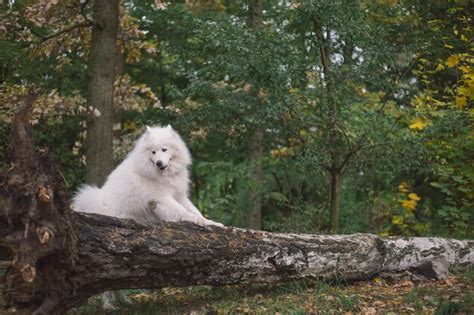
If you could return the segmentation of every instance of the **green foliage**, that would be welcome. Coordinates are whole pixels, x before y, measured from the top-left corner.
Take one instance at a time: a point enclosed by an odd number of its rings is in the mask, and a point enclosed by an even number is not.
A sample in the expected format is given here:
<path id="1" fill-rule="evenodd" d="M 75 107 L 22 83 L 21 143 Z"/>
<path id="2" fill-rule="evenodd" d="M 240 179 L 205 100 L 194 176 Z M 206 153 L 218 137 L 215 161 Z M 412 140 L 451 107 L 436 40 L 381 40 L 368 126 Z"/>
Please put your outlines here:
<path id="1" fill-rule="evenodd" d="M 457 233 L 466 236 L 470 229 L 469 225 L 474 221 L 474 214 L 471 209 L 474 209 L 474 167 L 472 163 L 474 156 L 474 139 L 472 135 L 472 120 L 461 113 L 453 113 L 447 112 L 446 117 L 442 117 L 435 128 L 427 136 L 429 142 L 429 148 L 433 153 L 437 163 L 433 163 L 432 173 L 433 179 L 429 184 L 442 194 L 442 201 L 435 206 L 440 207 L 436 214 L 441 220 L 442 224 L 447 230 L 450 235 Z"/>
<path id="2" fill-rule="evenodd" d="M 246 197 L 241 195 L 245 191 L 242 187 L 243 183 L 239 181 L 244 178 L 247 165 L 222 162 L 199 162 L 195 164 L 193 176 L 196 180 L 193 182 L 194 196 L 195 203 L 198 208 L 203 210 L 204 216 L 208 215 L 217 220 L 226 224 L 233 224 L 237 226 L 244 226 L 245 222 L 244 217 L 246 206 Z"/>
<path id="3" fill-rule="evenodd" d="M 77 140 L 82 129 L 79 123 L 81 118 L 73 117 L 65 117 L 59 125 L 57 121 L 49 121 L 47 120 L 41 121 L 35 130 L 35 140 L 39 147 L 51 149 L 55 163 L 57 164 L 67 185 L 70 189 L 77 187 L 84 182 L 85 173 L 83 171 L 83 166 L 81 160 L 78 159 L 79 153 L 74 155 L 73 150 L 74 145 Z"/>
<path id="4" fill-rule="evenodd" d="M 474 294 L 471 292 L 466 292 L 460 300 L 452 301 L 450 300 L 446 301 L 442 301 L 436 309 L 434 314 L 439 315 L 443 315 L 460 314 L 467 313 L 471 312 L 474 306 Z"/>

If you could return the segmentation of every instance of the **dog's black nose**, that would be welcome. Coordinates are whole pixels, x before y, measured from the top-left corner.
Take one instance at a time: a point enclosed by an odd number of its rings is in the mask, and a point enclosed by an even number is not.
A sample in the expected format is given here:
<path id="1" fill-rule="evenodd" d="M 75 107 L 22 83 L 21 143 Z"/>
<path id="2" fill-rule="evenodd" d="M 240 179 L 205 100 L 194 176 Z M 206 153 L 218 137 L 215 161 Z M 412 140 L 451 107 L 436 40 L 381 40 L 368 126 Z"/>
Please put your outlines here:
<path id="1" fill-rule="evenodd" d="M 161 168 L 163 166 L 163 162 L 161 160 L 157 160 L 159 161 L 156 161 L 156 166 Z"/>

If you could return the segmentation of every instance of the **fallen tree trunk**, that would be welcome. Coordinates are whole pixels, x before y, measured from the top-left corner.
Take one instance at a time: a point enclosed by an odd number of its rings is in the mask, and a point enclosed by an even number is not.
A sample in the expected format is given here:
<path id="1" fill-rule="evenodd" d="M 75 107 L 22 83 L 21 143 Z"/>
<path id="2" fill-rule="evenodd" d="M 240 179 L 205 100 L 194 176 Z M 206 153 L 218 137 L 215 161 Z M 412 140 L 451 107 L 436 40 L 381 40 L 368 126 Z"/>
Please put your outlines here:
<path id="1" fill-rule="evenodd" d="M 202 227 L 189 223 L 175 223 L 163 222 L 149 225 L 98 215 L 71 213 L 64 183 L 46 152 L 35 153 L 27 116 L 35 98 L 32 91 L 15 116 L 12 152 L 13 167 L 5 177 L 2 193 L 6 198 L 3 214 L 0 218 L 0 226 L 6 226 L 4 244 L 10 249 L 14 258 L 5 275 L 4 309 L 19 314 L 61 314 L 73 306 L 102 291 L 129 288 L 155 288 L 206 284 L 211 285 L 262 282 L 275 282 L 306 278 L 357 280 L 368 279 L 377 274 L 407 272 L 427 278 L 439 278 L 445 276 L 449 266 L 468 266 L 474 264 L 474 241 L 464 241 L 435 238 L 382 238 L 369 234 L 341 235 L 326 236 L 270 233 L 232 228 Z"/>
<path id="2" fill-rule="evenodd" d="M 142 225 L 130 220 L 122 220 L 103 216 L 77 213 L 72 217 L 78 233 L 78 261 L 68 274 L 69 281 L 76 284 L 75 295 L 70 304 L 107 289 L 136 288 L 157 288 L 175 286 L 206 285 L 217 285 L 260 282 L 267 283 L 307 278 L 354 280 L 368 279 L 379 273 L 391 273 L 410 270 L 432 272 L 432 277 L 442 277 L 444 273 L 438 273 L 436 268 L 427 268 L 430 262 L 440 261 L 447 265 L 459 266 L 472 264 L 474 260 L 474 242 L 431 238 L 395 238 L 385 239 L 369 234 L 339 235 L 310 235 L 273 233 L 233 228 L 202 227 L 189 223 L 161 223 L 154 225 Z"/>
<path id="3" fill-rule="evenodd" d="M 77 235 L 77 258 L 74 263 L 58 265 L 54 271 L 46 267 L 54 258 L 45 257 L 37 265 L 36 278 L 29 283 L 17 275 L 5 292 L 5 301 L 17 309 L 27 301 L 27 312 L 39 307 L 44 299 L 55 301 L 56 305 L 47 311 L 61 313 L 91 296 L 105 290 L 129 288 L 154 288 L 208 284 L 215 285 L 261 282 L 270 283 L 306 278 L 354 280 L 368 279 L 377 274 L 407 271 L 430 278 L 445 276 L 448 266 L 472 265 L 474 261 L 474 242 L 431 238 L 395 238 L 385 239 L 369 234 L 341 235 L 329 236 L 270 233 L 232 228 L 202 227 L 189 223 L 160 223 L 153 225 L 143 225 L 130 220 L 124 220 L 98 215 L 76 213 L 71 216 Z M 12 275 L 23 269 L 16 266 L 17 271 L 9 270 Z"/>

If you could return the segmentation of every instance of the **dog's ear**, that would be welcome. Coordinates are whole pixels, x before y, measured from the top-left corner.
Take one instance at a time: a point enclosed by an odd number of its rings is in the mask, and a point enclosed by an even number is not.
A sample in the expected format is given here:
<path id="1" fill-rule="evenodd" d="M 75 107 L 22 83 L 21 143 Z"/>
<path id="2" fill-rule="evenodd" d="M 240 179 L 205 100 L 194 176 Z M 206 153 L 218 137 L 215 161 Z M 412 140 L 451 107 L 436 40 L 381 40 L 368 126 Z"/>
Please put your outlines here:
<path id="1" fill-rule="evenodd" d="M 150 133 L 152 128 L 151 127 L 147 125 L 146 128 L 146 133 L 149 134 Z"/>

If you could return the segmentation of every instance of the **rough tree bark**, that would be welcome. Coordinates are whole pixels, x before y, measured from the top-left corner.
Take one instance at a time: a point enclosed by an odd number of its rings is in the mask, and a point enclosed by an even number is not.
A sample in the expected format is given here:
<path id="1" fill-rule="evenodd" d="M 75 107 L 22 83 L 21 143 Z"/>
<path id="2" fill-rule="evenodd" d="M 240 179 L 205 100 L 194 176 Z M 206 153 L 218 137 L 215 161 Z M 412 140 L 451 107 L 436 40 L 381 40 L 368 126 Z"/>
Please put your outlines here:
<path id="1" fill-rule="evenodd" d="M 113 104 L 114 94 L 114 85 L 116 74 L 116 60 L 117 48 L 116 43 L 118 27 L 119 13 L 119 0 L 95 0 L 93 6 L 93 19 L 94 23 L 92 33 L 91 51 L 89 65 L 89 80 L 87 101 L 88 105 L 99 111 L 99 116 L 96 110 L 87 123 L 87 145 L 86 160 L 87 164 L 86 175 L 86 181 L 90 184 L 94 184 L 101 186 L 113 168 L 113 134 L 114 112 Z"/>
<path id="2" fill-rule="evenodd" d="M 34 93 L 30 93 L 25 102 L 18 110 L 14 120 L 13 137 L 15 144 L 11 149 L 13 167 L 6 175 L 1 191 L 7 198 L 0 221 L 4 243 L 12 252 L 13 260 L 4 277 L 4 311 L 19 314 L 63 314 L 66 310 L 99 292 L 127 288 L 158 288 L 171 286 L 210 285 L 262 282 L 266 283 L 306 278 L 361 280 L 385 273 L 410 272 L 419 277 L 438 278 L 446 275 L 448 266 L 469 266 L 474 264 L 474 241 L 464 241 L 435 238 L 397 238 L 385 239 L 369 234 L 337 236 L 282 234 L 232 228 L 202 227 L 189 223 L 161 223 L 144 225 L 132 221 L 91 214 L 71 213 L 63 180 L 45 151 L 35 152 L 28 120 L 28 113 L 34 100 Z"/>

